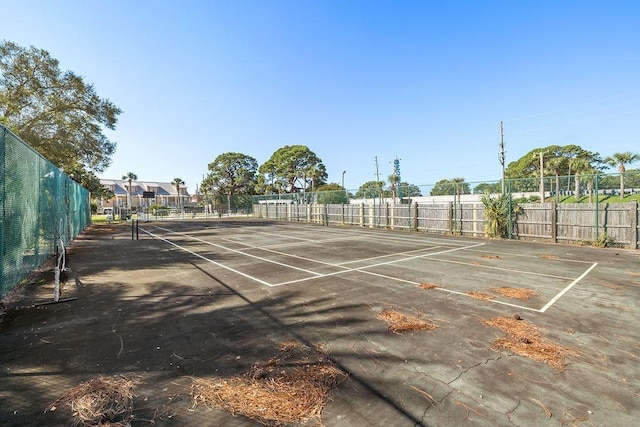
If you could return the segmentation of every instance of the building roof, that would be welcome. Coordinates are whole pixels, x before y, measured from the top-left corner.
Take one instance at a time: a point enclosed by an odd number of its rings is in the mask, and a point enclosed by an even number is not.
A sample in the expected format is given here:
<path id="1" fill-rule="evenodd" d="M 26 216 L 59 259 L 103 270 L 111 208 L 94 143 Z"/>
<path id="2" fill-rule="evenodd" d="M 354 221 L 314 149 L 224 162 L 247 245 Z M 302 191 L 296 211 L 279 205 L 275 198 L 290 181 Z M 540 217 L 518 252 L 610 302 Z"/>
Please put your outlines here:
<path id="1" fill-rule="evenodd" d="M 168 196 L 175 197 L 178 195 L 175 186 L 169 182 L 149 182 L 137 180 L 131 182 L 131 196 L 142 196 L 144 191 L 153 191 L 160 196 Z M 116 196 L 128 194 L 129 186 L 128 180 L 108 179 L 100 179 L 100 183 L 104 186 L 110 188 Z M 180 195 L 186 197 L 190 196 L 187 185 L 180 185 Z"/>

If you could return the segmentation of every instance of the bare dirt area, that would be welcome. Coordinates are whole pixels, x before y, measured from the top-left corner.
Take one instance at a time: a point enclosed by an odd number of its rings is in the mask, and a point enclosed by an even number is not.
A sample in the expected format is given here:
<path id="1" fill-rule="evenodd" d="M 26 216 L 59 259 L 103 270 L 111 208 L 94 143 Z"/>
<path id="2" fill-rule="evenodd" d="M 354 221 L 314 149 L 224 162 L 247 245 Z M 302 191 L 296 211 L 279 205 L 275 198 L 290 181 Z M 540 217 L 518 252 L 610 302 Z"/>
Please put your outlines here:
<path id="1" fill-rule="evenodd" d="M 0 424 L 4 426 L 43 425 L 286 426 L 537 426 L 631 426 L 640 416 L 639 370 L 640 334 L 633 326 L 640 315 L 639 252 L 513 242 L 486 242 L 486 246 L 441 238 L 434 244 L 418 233 L 378 233 L 254 221 L 213 221 L 192 226 L 166 223 L 143 225 L 155 234 L 140 232 L 140 240 L 131 240 L 131 225 L 92 225 L 69 246 L 68 271 L 60 302 L 53 303 L 53 260 L 3 299 L 0 327 Z M 416 259 L 413 251 L 391 271 L 389 257 L 395 260 L 408 249 L 390 249 L 403 240 L 411 247 L 434 246 L 435 257 Z M 546 269 L 537 271 L 541 254 L 552 256 Z M 551 305 L 547 302 L 566 287 L 567 291 Z M 294 285 L 269 286 L 267 279 Z M 317 253 L 296 245 L 317 245 Z M 335 241 L 344 252 L 336 256 Z M 277 239 L 290 239 L 276 248 Z"/>

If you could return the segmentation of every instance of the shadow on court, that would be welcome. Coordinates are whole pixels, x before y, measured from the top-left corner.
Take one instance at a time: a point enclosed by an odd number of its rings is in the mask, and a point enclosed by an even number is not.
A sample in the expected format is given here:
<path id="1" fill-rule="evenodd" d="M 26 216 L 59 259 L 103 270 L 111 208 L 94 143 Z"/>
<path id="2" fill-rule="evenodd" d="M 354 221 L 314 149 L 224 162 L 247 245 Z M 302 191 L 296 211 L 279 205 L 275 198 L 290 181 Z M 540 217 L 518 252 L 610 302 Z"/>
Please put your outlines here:
<path id="1" fill-rule="evenodd" d="M 0 324 L 0 423 L 5 426 L 72 424 L 69 407 L 50 409 L 51 404 L 73 386 L 101 375 L 136 375 L 142 380 L 135 397 L 132 425 L 253 426 L 257 422 L 203 406 L 191 411 L 190 386 L 192 377 L 224 379 L 244 372 L 255 363 L 276 356 L 281 343 L 294 340 L 310 346 L 320 346 L 351 378 L 334 390 L 322 416 L 324 426 L 561 425 L 631 425 L 640 415 L 639 375 L 640 335 L 632 325 L 637 323 L 640 282 L 639 253 L 519 242 L 487 242 L 487 252 L 503 253 L 534 252 L 592 260 L 599 265 L 547 312 L 521 312 L 509 306 L 444 292 L 430 291 L 355 271 L 286 286 L 268 287 L 148 235 L 132 241 L 129 227 L 91 226 L 74 242 L 69 251 L 70 276 L 61 296 L 70 300 L 50 305 L 52 284 L 32 279 L 9 300 Z M 483 319 L 517 314 L 543 330 L 545 335 L 572 351 L 563 370 L 511 353 L 490 348 L 501 331 L 482 324 Z M 200 225 L 219 237 L 265 231 L 276 234 L 291 231 L 280 223 L 249 221 L 214 221 Z M 393 334 L 377 316 L 386 307 L 428 319 L 438 326 L 436 330 Z M 225 266 L 243 254 L 201 249 L 196 253 Z M 314 240 L 323 228 L 296 225 L 298 231 L 308 230 Z M 447 263 L 448 275 L 471 274 Z M 198 228 L 176 224 L 173 229 L 189 232 Z"/>

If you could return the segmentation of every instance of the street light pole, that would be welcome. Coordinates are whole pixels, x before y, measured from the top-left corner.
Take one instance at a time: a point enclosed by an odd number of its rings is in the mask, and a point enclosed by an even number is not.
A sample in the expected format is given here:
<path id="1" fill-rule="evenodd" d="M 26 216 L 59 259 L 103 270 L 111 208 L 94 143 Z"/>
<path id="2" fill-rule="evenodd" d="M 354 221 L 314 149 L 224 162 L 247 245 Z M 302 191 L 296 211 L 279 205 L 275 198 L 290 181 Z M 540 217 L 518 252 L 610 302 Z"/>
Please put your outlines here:
<path id="1" fill-rule="evenodd" d="M 344 177 L 347 171 L 345 169 L 342 173 L 342 185 L 343 189 L 345 189 L 344 184 Z"/>

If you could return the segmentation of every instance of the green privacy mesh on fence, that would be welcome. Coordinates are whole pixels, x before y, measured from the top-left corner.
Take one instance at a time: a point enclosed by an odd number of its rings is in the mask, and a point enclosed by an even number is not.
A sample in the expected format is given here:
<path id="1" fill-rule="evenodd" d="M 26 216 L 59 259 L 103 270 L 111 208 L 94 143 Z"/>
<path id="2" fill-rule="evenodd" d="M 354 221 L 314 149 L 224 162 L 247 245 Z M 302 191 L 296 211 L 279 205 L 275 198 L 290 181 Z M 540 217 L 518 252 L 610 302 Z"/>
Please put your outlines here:
<path id="1" fill-rule="evenodd" d="M 0 124 L 0 209 L 2 209 L 0 227 L 0 296 L 4 295 L 55 252 L 57 247 L 65 246 L 90 223 L 89 192 L 70 178 L 4 127 Z"/>

